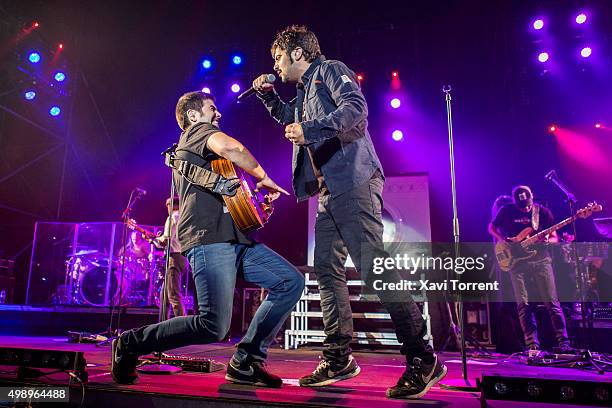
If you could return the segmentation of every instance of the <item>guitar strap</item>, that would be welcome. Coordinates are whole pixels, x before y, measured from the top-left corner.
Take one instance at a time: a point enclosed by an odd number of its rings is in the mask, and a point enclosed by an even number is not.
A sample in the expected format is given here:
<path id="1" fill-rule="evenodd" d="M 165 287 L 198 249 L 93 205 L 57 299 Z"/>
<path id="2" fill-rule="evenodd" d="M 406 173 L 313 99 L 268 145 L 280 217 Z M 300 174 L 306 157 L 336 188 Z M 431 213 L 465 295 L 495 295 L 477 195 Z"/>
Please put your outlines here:
<path id="1" fill-rule="evenodd" d="M 533 230 L 536 231 L 539 229 L 539 214 L 540 206 L 534 203 L 532 210 L 532 218 L 531 222 Z"/>
<path id="2" fill-rule="evenodd" d="M 187 150 L 181 149 L 172 153 L 173 157 L 167 159 L 167 165 L 176 171 L 189 182 L 215 193 L 230 196 L 234 196 L 237 192 L 240 182 L 237 178 L 228 179 L 214 172 L 203 167 L 204 162 L 203 158 Z"/>

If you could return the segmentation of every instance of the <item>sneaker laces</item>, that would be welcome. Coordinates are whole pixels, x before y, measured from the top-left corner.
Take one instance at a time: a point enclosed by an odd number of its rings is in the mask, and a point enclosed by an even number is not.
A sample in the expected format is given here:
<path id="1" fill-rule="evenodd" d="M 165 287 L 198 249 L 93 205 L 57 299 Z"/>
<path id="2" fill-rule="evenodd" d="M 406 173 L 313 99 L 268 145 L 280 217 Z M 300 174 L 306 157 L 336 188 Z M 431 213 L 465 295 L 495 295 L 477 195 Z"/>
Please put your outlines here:
<path id="1" fill-rule="evenodd" d="M 313 374 L 316 374 L 321 373 L 325 370 L 329 368 L 331 366 L 331 362 L 325 359 L 321 359 L 317 367 L 313 372 Z"/>

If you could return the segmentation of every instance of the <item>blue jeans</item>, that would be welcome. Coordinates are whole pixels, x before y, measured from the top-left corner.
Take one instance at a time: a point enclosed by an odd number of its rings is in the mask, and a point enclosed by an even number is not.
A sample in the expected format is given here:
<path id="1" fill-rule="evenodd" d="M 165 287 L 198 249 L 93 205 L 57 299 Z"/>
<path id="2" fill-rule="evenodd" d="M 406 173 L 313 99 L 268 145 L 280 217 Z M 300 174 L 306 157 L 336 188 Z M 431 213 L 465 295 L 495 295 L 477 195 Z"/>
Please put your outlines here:
<path id="1" fill-rule="evenodd" d="M 227 243 L 216 243 L 197 246 L 187 251 L 187 256 L 192 269 L 198 299 L 199 315 L 179 317 L 126 332 L 122 337 L 128 350 L 140 354 L 166 350 L 193 344 L 205 344 L 223 340 L 229 331 L 231 321 L 234 291 L 237 273 L 241 271 L 246 281 L 268 289 L 268 294 L 256 312 L 245 335 L 239 344 L 235 355 L 240 361 L 248 356 L 261 360 L 267 358 L 267 349 L 301 295 L 304 287 L 304 278 L 297 269 L 277 253 L 260 243 L 250 245 Z"/>

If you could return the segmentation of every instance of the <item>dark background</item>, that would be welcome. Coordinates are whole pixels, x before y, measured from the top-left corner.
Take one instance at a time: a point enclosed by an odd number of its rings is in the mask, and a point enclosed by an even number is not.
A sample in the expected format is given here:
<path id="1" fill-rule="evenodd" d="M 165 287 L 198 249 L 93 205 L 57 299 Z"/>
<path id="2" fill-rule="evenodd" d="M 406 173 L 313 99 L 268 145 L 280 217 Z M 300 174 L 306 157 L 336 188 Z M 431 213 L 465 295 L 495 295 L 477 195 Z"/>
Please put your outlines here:
<path id="1" fill-rule="evenodd" d="M 0 219 L 0 252 L 3 257 L 16 257 L 20 289 L 24 288 L 35 221 L 118 221 L 132 189 L 137 186 L 149 192 L 135 207 L 134 217 L 143 224 L 161 224 L 165 216 L 164 201 L 169 192 L 169 173 L 159 154 L 178 139 L 179 131 L 174 118 L 175 102 L 182 93 L 209 85 L 224 116 L 220 127 L 245 143 L 277 182 L 289 189 L 291 146 L 283 137 L 283 129 L 272 121 L 256 98 L 236 106 L 228 85 L 237 80 L 244 90 L 256 75 L 273 71 L 269 48 L 276 31 L 292 23 L 306 24 L 317 34 L 324 56 L 340 60 L 365 77 L 362 86 L 369 105 L 370 131 L 387 175 L 428 172 L 430 180 L 432 234 L 435 241 L 452 241 L 452 217 L 445 104 L 442 84 L 452 84 L 458 203 L 462 241 L 488 241 L 487 227 L 493 200 L 517 184 L 530 184 L 537 198 L 549 205 L 558 219 L 569 215 L 561 193 L 542 177 L 553 167 L 583 204 L 595 198 L 607 208 L 612 206 L 612 135 L 609 129 L 594 129 L 595 121 L 611 127 L 610 57 L 611 3 L 607 1 L 458 1 L 373 3 L 309 2 L 129 1 L 82 2 L 70 1 L 0 1 Z M 286 196 L 278 201 L 273 219 L 258 237 L 297 265 L 306 263 L 307 207 Z M 65 84 L 51 88 L 41 79 L 60 66 L 69 76 Z M 599 240 L 590 220 L 578 223 L 579 241 Z M 25 60 L 30 49 L 40 49 L 43 60 L 36 73 Z M 23 100 L 23 94 L 36 78 L 40 96 L 34 103 Z M 589 10 L 589 23 L 579 28 L 572 21 L 581 9 Z M 593 46 L 593 57 L 584 62 L 576 55 L 583 43 Z M 536 15 L 546 18 L 545 30 L 536 33 L 529 27 Z M 58 119 L 47 115 L 51 101 L 61 102 L 62 114 Z M 214 58 L 214 69 L 207 73 L 199 67 L 204 55 Z M 280 94 L 287 99 L 295 94 L 292 85 L 276 84 Z M 230 65 L 232 52 L 240 52 L 245 62 L 238 69 Z M 402 108 L 393 111 L 388 104 L 391 95 L 402 96 Z M 543 49 L 550 50 L 551 62 L 538 64 L 536 56 Z M 389 134 L 396 128 L 404 130 L 404 141 L 394 143 Z M 401 88 L 392 90 L 391 71 L 398 70 Z M 28 35 L 21 34 L 35 19 L 42 25 Z M 560 127 L 556 136 L 546 130 L 552 122 Z M 57 51 L 59 41 L 65 49 Z"/>

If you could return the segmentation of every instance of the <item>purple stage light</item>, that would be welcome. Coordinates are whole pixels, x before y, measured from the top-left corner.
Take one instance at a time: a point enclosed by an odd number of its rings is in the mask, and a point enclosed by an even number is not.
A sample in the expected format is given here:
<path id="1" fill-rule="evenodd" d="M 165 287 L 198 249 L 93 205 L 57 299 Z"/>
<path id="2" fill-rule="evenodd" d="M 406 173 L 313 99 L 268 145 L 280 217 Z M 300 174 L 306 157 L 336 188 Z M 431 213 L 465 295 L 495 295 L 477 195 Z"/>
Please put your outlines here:
<path id="1" fill-rule="evenodd" d="M 61 110 L 58 106 L 54 106 L 49 110 L 49 114 L 54 117 L 60 116 Z"/>
<path id="2" fill-rule="evenodd" d="M 239 89 L 241 89 L 239 84 L 235 83 L 231 85 L 231 88 L 232 92 L 237 93 L 241 90 Z"/>
<path id="3" fill-rule="evenodd" d="M 394 141 L 401 141 L 403 138 L 403 132 L 400 130 L 394 130 L 392 133 L 392 137 Z"/>
<path id="4" fill-rule="evenodd" d="M 24 96 L 26 100 L 31 100 L 35 99 L 36 95 L 36 92 L 32 90 L 31 90 L 24 93 Z"/>
<path id="5" fill-rule="evenodd" d="M 575 20 L 577 24 L 582 24 L 586 22 L 587 18 L 587 17 L 585 13 L 581 13 L 576 16 Z"/>
<path id="6" fill-rule="evenodd" d="M 41 58 L 40 54 L 37 52 L 31 52 L 28 56 L 28 60 L 33 64 L 40 62 Z"/>
<path id="7" fill-rule="evenodd" d="M 539 30 L 543 28 L 544 24 L 544 21 L 542 19 L 538 19 L 533 22 L 533 27 L 535 30 Z"/>
<path id="8" fill-rule="evenodd" d="M 547 62 L 549 58 L 549 54 L 546 52 L 541 52 L 538 56 L 538 61 L 542 63 Z"/>
<path id="9" fill-rule="evenodd" d="M 211 91 L 209 87 L 203 87 L 201 90 L 202 92 L 207 94 L 211 94 Z"/>
<path id="10" fill-rule="evenodd" d="M 580 54 L 583 58 L 587 58 L 591 56 L 592 52 L 592 49 L 589 47 L 585 47 L 581 49 Z"/>
<path id="11" fill-rule="evenodd" d="M 393 98 L 390 102 L 391 107 L 393 107 L 395 109 L 399 108 L 401 105 L 401 100 L 398 98 Z"/>

